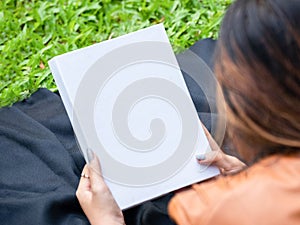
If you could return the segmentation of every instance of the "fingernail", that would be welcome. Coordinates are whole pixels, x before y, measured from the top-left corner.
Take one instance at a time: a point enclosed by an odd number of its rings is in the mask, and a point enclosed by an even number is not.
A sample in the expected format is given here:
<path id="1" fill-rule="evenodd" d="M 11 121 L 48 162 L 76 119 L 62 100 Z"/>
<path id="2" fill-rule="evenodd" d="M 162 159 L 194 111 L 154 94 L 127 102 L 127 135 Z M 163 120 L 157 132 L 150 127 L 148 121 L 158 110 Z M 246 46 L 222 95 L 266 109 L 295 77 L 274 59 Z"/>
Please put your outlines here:
<path id="1" fill-rule="evenodd" d="M 88 162 L 91 162 L 93 160 L 94 156 L 94 155 L 93 151 L 89 148 L 87 148 L 87 152 Z"/>
<path id="2" fill-rule="evenodd" d="M 197 154 L 196 157 L 197 160 L 205 160 L 205 154 Z"/>

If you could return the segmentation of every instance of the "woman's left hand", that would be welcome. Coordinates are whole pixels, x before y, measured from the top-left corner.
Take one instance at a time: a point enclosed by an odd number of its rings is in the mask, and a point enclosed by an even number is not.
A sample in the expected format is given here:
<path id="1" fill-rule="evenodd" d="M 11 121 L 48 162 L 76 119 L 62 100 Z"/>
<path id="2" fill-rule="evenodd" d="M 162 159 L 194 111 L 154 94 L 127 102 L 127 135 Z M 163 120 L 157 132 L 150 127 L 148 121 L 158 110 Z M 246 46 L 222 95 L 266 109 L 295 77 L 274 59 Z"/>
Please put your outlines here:
<path id="1" fill-rule="evenodd" d="M 208 166 L 211 165 L 218 167 L 222 175 L 232 175 L 237 173 L 247 168 L 246 164 L 241 161 L 237 158 L 233 156 L 228 155 L 224 153 L 215 141 L 209 132 L 203 124 L 202 126 L 204 130 L 204 131 L 207 138 L 212 151 L 207 152 L 205 155 L 201 155 L 197 160 L 198 160 L 199 164 Z"/>
<path id="2" fill-rule="evenodd" d="M 99 160 L 95 154 L 94 157 L 90 164 L 86 165 L 83 170 L 82 175 L 76 193 L 76 195 L 83 210 L 92 225 L 105 225 L 109 224 L 114 225 L 125 224 L 122 212 L 118 206 L 116 202 L 106 184 L 103 179 L 102 175 Z"/>

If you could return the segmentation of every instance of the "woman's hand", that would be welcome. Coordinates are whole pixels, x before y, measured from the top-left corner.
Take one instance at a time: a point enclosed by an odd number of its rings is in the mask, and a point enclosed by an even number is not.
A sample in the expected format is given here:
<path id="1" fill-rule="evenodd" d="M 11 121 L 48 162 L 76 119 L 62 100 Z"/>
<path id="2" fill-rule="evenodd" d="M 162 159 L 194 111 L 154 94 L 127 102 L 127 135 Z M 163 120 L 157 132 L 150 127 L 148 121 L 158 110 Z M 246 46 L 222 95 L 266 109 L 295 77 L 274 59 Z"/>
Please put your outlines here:
<path id="1" fill-rule="evenodd" d="M 218 167 L 222 175 L 227 175 L 234 174 L 239 172 L 247 167 L 244 163 L 237 158 L 226 154 L 222 151 L 209 132 L 204 125 L 202 125 L 206 136 L 210 145 L 212 151 L 206 153 L 204 157 L 201 156 L 197 157 L 199 164 L 204 165 L 213 165 Z"/>
<path id="2" fill-rule="evenodd" d="M 83 170 L 82 175 L 77 190 L 76 195 L 83 210 L 92 225 L 107 225 L 109 224 L 114 225 L 125 224 L 122 212 L 118 206 L 106 184 L 103 179 L 102 175 L 99 160 L 95 154 L 90 164 L 85 166 Z"/>

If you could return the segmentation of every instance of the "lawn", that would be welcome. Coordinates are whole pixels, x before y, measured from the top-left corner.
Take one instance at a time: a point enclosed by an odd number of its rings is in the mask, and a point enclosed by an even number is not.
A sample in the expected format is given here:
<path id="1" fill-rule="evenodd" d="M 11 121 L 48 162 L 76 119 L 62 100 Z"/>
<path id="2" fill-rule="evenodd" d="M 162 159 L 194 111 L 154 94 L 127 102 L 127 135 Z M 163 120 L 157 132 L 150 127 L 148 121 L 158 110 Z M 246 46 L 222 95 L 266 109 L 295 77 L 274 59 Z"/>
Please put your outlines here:
<path id="1" fill-rule="evenodd" d="M 0 107 L 6 106 L 28 97 L 40 87 L 45 87 L 53 91 L 57 89 L 46 61 L 56 55 L 80 48 L 155 24 L 164 22 L 169 38 L 175 52 L 179 52 L 193 44 L 197 40 L 208 37 L 217 38 L 220 23 L 225 10 L 233 0 L 177 0 L 173 1 L 167 0 L 100 0 L 96 1 L 88 0 L 0 0 L 0 50 L 1 54 L 0 69 Z"/>

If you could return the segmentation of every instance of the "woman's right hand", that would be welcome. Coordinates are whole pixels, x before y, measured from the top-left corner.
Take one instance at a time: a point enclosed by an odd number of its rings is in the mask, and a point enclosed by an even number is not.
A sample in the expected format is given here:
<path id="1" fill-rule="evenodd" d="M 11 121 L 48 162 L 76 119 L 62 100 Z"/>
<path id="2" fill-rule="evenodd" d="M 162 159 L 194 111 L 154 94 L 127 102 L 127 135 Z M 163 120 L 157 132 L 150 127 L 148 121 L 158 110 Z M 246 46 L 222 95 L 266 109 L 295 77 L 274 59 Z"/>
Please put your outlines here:
<path id="1" fill-rule="evenodd" d="M 236 157 L 225 154 L 220 148 L 204 125 L 202 125 L 203 128 L 206 136 L 210 145 L 212 151 L 207 152 L 203 157 L 197 157 L 199 164 L 204 165 L 212 165 L 218 167 L 222 175 L 228 175 L 235 174 L 239 172 L 247 167 L 246 164 L 241 161 L 237 158 Z"/>
<path id="2" fill-rule="evenodd" d="M 121 225 L 125 224 L 122 212 L 118 206 L 103 178 L 100 163 L 98 157 L 93 153 L 93 158 L 90 163 L 84 167 L 82 176 L 79 183 L 76 193 L 76 195 L 83 210 L 92 225 Z"/>

